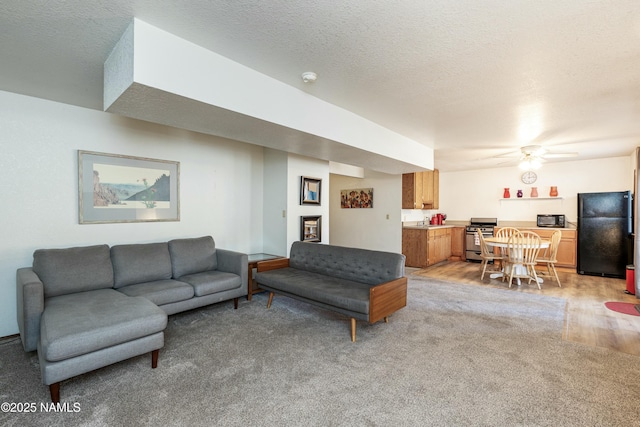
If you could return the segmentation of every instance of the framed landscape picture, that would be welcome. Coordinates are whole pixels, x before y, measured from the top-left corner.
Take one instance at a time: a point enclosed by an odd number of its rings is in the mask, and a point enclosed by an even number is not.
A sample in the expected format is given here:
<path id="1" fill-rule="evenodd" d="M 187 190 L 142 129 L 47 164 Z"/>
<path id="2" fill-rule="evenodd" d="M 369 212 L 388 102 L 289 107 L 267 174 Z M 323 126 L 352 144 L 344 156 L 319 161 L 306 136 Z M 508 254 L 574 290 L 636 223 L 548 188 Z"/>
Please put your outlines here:
<path id="1" fill-rule="evenodd" d="M 78 150 L 79 189 L 79 220 L 80 224 L 99 223 L 173 221 L 179 221 L 179 162 Z"/>

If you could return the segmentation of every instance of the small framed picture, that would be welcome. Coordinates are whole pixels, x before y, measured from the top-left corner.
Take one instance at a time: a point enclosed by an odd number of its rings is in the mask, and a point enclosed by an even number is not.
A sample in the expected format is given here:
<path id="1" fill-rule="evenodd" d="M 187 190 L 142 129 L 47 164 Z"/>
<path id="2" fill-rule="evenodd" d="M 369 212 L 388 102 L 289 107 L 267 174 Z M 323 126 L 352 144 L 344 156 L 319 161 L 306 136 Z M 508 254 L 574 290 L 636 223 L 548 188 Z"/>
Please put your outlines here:
<path id="1" fill-rule="evenodd" d="M 301 179 L 300 204 L 302 205 L 306 204 L 321 205 L 321 179 L 315 178 L 306 177 L 302 176 Z"/>
<path id="2" fill-rule="evenodd" d="M 312 242 L 321 242 L 321 216 L 301 216 L 301 241 Z"/>

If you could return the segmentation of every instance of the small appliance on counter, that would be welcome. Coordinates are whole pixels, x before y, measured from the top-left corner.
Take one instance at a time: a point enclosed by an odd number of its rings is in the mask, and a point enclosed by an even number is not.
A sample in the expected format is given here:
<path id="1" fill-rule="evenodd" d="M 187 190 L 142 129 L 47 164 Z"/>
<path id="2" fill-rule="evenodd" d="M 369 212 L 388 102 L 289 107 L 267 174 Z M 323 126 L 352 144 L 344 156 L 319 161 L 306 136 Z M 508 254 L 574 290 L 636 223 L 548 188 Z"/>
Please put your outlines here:
<path id="1" fill-rule="evenodd" d="M 566 222 L 565 215 L 561 214 L 537 214 L 537 227 L 563 228 L 566 226 Z"/>
<path id="2" fill-rule="evenodd" d="M 431 225 L 443 225 L 447 215 L 438 213 L 439 214 L 434 214 L 431 219 L 430 222 Z"/>

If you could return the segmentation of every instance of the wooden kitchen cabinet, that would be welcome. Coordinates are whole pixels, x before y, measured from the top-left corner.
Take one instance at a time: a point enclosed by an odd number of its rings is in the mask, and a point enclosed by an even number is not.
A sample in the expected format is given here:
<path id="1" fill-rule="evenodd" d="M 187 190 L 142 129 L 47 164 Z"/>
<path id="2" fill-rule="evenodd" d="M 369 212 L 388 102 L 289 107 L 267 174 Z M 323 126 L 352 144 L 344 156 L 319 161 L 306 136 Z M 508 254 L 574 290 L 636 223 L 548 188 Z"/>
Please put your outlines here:
<path id="1" fill-rule="evenodd" d="M 466 259 L 465 254 L 465 247 L 466 231 L 465 227 L 455 227 L 451 229 L 451 252 L 450 261 L 463 261 Z"/>
<path id="2" fill-rule="evenodd" d="M 402 246 L 402 252 L 406 257 L 405 266 L 412 267 L 424 268 L 449 259 L 452 253 L 451 246 L 451 232 L 452 228 L 433 228 L 415 229 L 407 228 L 403 229 Z"/>
<path id="3" fill-rule="evenodd" d="M 428 229 L 410 229 L 404 228 L 402 232 L 402 253 L 406 256 L 405 265 L 408 267 L 416 267 L 423 268 L 428 265 L 428 250 L 427 246 L 428 238 Z"/>
<path id="4" fill-rule="evenodd" d="M 428 235 L 428 258 L 427 265 L 429 266 L 449 259 L 451 255 L 451 228 L 430 228 Z"/>
<path id="5" fill-rule="evenodd" d="M 402 209 L 439 209 L 439 170 L 411 173 L 402 175 Z"/>
<path id="6" fill-rule="evenodd" d="M 577 268 L 577 230 L 573 229 L 560 229 L 562 236 L 558 249 L 556 267 Z M 532 228 L 530 230 L 538 234 L 542 239 L 550 239 L 556 229 L 548 228 L 550 229 Z"/>

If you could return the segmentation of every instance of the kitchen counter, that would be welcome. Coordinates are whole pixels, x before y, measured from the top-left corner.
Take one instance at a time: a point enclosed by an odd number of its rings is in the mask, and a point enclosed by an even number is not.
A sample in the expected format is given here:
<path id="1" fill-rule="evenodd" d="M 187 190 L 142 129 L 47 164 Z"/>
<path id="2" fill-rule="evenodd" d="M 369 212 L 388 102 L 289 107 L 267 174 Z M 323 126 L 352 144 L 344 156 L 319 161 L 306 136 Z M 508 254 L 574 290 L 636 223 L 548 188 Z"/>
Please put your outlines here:
<path id="1" fill-rule="evenodd" d="M 433 225 L 429 224 L 427 225 L 417 225 L 413 224 L 415 225 L 403 225 L 403 228 L 408 229 L 442 229 L 458 227 L 455 225 L 447 225 L 449 224 L 441 225 Z"/>

